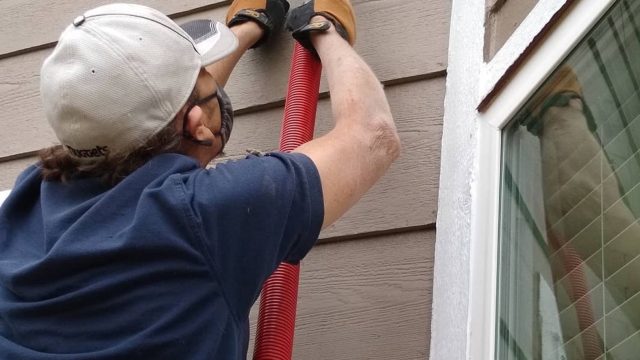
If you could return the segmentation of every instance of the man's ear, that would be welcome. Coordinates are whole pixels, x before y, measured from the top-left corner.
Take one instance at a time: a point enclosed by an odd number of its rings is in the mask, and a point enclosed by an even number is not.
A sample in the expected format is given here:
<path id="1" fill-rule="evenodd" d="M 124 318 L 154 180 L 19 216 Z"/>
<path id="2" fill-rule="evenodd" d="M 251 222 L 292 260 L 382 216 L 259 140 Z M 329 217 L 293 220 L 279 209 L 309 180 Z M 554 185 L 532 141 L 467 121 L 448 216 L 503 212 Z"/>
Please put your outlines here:
<path id="1" fill-rule="evenodd" d="M 205 130 L 204 121 L 203 122 L 204 112 L 200 106 L 197 105 L 192 107 L 186 117 L 187 124 L 186 125 L 186 129 L 193 138 L 199 140 L 203 140 L 202 136 L 204 135 L 203 130 Z"/>

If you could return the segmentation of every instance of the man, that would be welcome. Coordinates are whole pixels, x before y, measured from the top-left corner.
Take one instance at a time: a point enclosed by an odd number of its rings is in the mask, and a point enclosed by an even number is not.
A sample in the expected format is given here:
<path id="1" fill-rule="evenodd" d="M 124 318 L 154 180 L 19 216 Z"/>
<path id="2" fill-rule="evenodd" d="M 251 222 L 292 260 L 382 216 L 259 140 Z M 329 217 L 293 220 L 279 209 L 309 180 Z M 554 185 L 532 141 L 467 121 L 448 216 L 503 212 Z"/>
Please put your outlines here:
<path id="1" fill-rule="evenodd" d="M 626 298 L 609 295 L 616 287 L 608 285 L 595 290 L 602 279 L 610 279 L 640 254 L 640 244 L 638 240 L 640 229 L 636 216 L 626 202 L 628 194 L 618 179 L 624 172 L 611 161 L 605 148 L 613 149 L 612 145 L 601 142 L 597 128 L 598 119 L 594 118 L 583 94 L 583 88 L 573 67 L 565 64 L 548 79 L 532 101 L 530 115 L 524 125 L 540 140 L 541 185 L 545 208 L 545 223 L 547 240 L 549 244 L 549 260 L 555 286 L 558 311 L 563 313 L 561 324 L 564 339 L 572 338 L 577 335 L 582 346 L 582 355 L 585 360 L 601 358 L 605 351 L 604 335 L 596 324 L 601 316 L 597 309 L 603 305 L 601 300 L 606 293 L 608 307 L 620 306 Z M 634 315 L 628 314 L 618 320 L 617 326 L 633 328 L 629 321 Z M 635 153 L 633 141 L 628 142 L 631 153 Z M 635 313 L 635 309 L 628 307 L 622 310 Z"/>
<path id="2" fill-rule="evenodd" d="M 41 162 L 24 171 L 0 211 L 0 354 L 8 359 L 245 359 L 248 345 L 248 314 L 265 280 L 281 261 L 298 262 L 311 249 L 321 228 L 332 224 L 366 192 L 399 154 L 399 139 L 380 83 L 350 46 L 355 39 L 355 18 L 348 0 L 310 2 L 292 11 L 288 24 L 300 41 L 319 55 L 328 76 L 335 128 L 326 135 L 300 147 L 290 154 L 274 153 L 219 165 L 213 170 L 204 167 L 223 150 L 232 129 L 233 113 L 223 88 L 235 64 L 248 48 L 267 45 L 270 34 L 283 24 L 289 5 L 285 0 L 234 0 L 226 20 L 230 28 L 208 21 L 191 22 L 181 28 L 156 10 L 136 5 L 116 4 L 96 8 L 75 19 L 61 36 L 55 50 L 42 66 L 41 89 L 45 112 L 61 144 L 42 152 Z"/>

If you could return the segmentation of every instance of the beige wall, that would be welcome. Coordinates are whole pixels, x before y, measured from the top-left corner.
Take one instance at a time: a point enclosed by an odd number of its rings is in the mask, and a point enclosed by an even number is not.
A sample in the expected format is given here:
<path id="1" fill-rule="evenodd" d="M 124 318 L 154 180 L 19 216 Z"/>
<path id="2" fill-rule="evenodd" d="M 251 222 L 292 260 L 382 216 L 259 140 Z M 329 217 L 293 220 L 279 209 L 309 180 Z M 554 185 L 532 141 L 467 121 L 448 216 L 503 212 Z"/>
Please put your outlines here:
<path id="1" fill-rule="evenodd" d="M 485 54 L 485 61 L 490 61 L 529 13 L 539 0 L 487 0 L 487 5 L 484 56 Z"/>
<path id="2" fill-rule="evenodd" d="M 450 0 L 353 0 L 358 20 L 358 43 L 356 47 L 384 84 L 402 139 L 404 152 L 385 177 L 342 219 L 321 234 L 321 242 L 303 263 L 294 358 L 299 359 L 421 359 L 428 357 L 431 299 L 431 282 L 440 159 L 440 146 L 449 26 Z M 95 0 L 2 0 L 0 4 L 0 17 L 6 30 L 0 33 L 0 190 L 11 188 L 17 174 L 35 159 L 34 154 L 38 149 L 57 143 L 44 118 L 38 92 L 40 63 L 51 51 L 60 32 L 82 11 L 107 2 Z M 286 33 L 274 40 L 271 48 L 252 51 L 242 60 L 228 84 L 228 90 L 237 112 L 234 134 L 226 149 L 229 158 L 241 157 L 246 149 L 273 150 L 277 148 L 292 42 Z M 230 1 L 195 0 L 171 1 L 147 0 L 138 2 L 156 7 L 180 21 L 198 17 L 223 18 Z M 318 109 L 317 134 L 325 132 L 331 127 L 329 99 L 324 95 Z M 325 95 L 327 87 L 324 81 L 321 90 Z"/>

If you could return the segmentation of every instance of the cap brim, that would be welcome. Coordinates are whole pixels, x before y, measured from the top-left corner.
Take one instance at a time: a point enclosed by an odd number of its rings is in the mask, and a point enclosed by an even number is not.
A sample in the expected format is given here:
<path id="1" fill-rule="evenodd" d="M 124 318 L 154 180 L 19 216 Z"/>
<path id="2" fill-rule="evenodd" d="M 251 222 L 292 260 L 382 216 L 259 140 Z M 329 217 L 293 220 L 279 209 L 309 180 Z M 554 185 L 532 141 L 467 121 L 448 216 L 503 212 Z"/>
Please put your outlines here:
<path id="1" fill-rule="evenodd" d="M 195 20 L 182 25 L 182 28 L 194 41 L 196 49 L 202 58 L 202 66 L 209 65 L 231 54 L 238 46 L 238 40 L 232 31 L 226 26 L 219 22 L 214 22 L 210 20 Z"/>

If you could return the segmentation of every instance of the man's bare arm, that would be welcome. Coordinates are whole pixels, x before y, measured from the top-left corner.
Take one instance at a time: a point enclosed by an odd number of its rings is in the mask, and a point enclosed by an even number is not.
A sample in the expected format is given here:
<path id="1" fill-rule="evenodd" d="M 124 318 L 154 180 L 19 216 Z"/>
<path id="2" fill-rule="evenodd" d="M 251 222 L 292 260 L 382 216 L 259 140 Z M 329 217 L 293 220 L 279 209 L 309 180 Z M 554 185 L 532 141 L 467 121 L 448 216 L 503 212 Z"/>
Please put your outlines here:
<path id="1" fill-rule="evenodd" d="M 319 171 L 323 189 L 325 213 L 323 228 L 332 224 L 360 199 L 364 194 L 385 172 L 393 161 L 400 155 L 400 144 L 395 125 L 382 86 L 369 67 L 332 26 L 329 31 L 312 35 L 312 42 L 321 59 L 328 78 L 331 97 L 332 111 L 336 126 L 328 134 L 305 144 L 294 150 L 310 157 Z"/>
<path id="2" fill-rule="evenodd" d="M 226 23 L 239 40 L 239 46 L 233 53 L 222 60 L 210 65 L 205 68 L 214 78 L 218 84 L 225 86 L 231 73 L 244 53 L 251 47 L 260 47 L 267 43 L 272 34 L 280 29 L 285 19 L 290 5 L 287 0 L 234 0 L 229 7 L 225 20 Z"/>
<path id="3" fill-rule="evenodd" d="M 221 60 L 210 65 L 205 68 L 213 77 L 220 86 L 225 86 L 233 70 L 241 58 L 249 48 L 255 44 L 263 35 L 263 29 L 254 22 L 249 21 L 236 25 L 229 29 L 237 36 L 239 43 L 238 47 L 233 53 Z"/>

